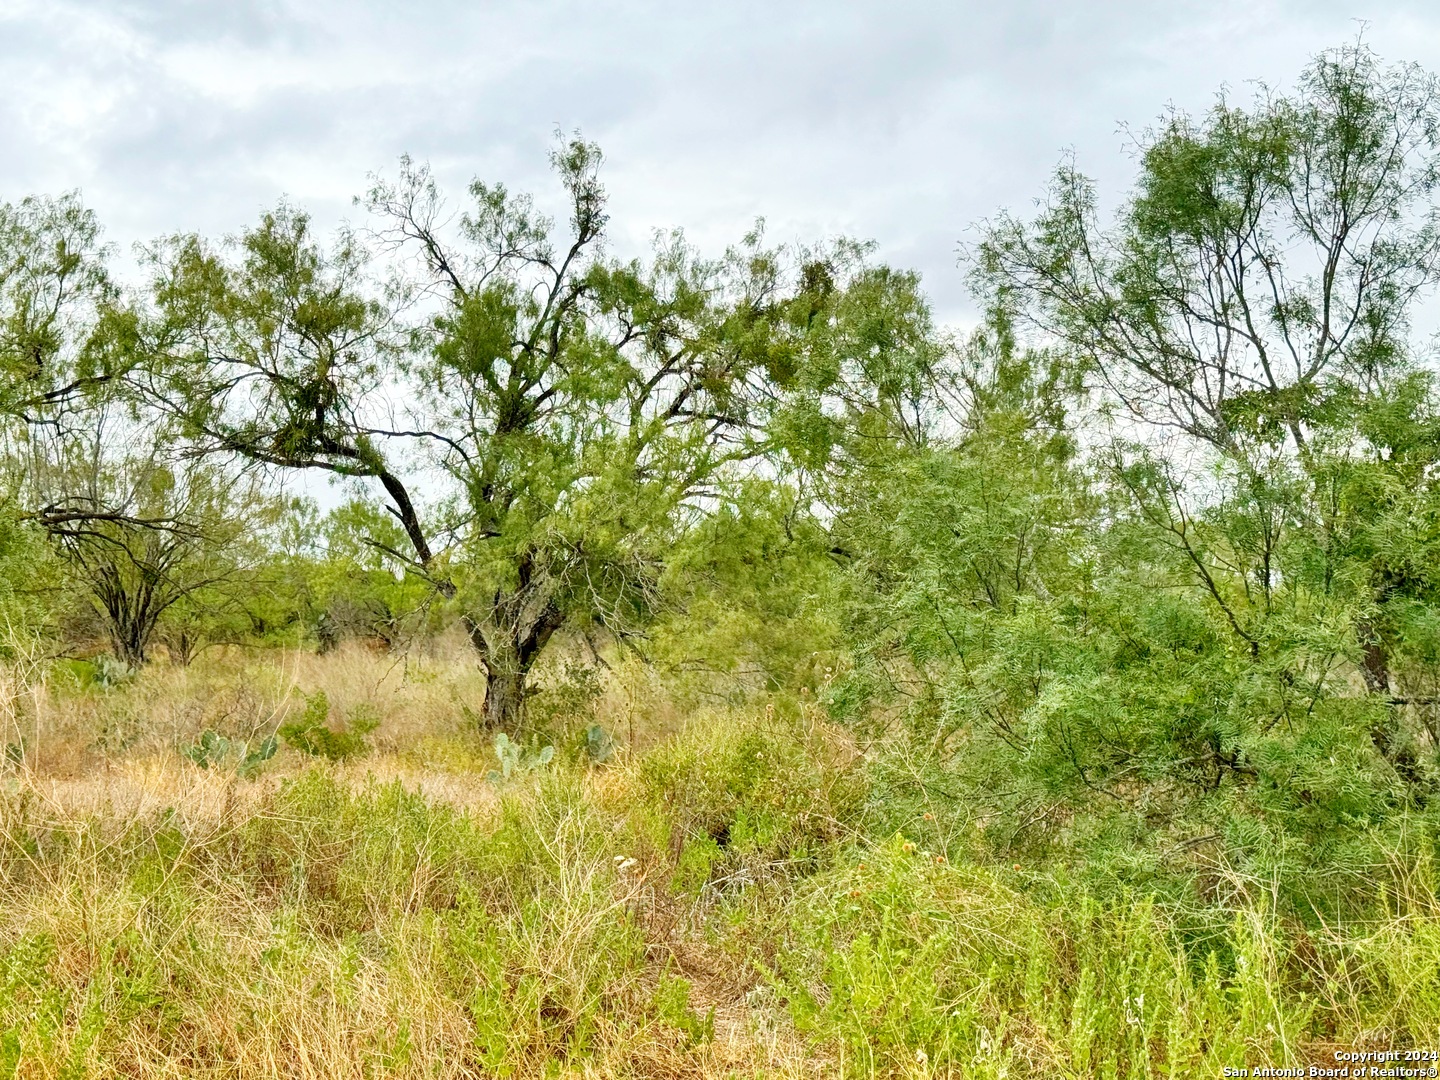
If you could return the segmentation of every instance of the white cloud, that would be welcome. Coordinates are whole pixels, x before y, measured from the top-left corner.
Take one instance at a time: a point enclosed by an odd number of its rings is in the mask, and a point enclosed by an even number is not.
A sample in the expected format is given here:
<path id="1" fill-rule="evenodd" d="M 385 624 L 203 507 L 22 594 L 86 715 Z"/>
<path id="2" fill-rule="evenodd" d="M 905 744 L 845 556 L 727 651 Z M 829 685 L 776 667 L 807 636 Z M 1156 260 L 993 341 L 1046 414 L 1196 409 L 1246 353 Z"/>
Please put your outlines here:
<path id="1" fill-rule="evenodd" d="M 607 149 L 617 249 L 640 247 L 655 228 L 679 225 L 710 248 L 725 244 L 763 214 L 776 238 L 853 234 L 876 238 L 885 259 L 921 268 L 943 314 L 961 318 L 968 309 L 954 251 L 971 223 L 1003 206 L 1024 207 L 1066 146 L 1113 193 L 1129 174 L 1120 122 L 1142 125 L 1168 102 L 1203 109 L 1223 83 L 1239 88 L 1255 77 L 1283 83 L 1318 49 L 1350 39 L 1368 16 L 1367 38 L 1384 56 L 1440 67 L 1440 12 L 1394 3 L 1091 3 L 787 3 L 682 4 L 519 2 L 478 5 L 455 0 L 408 3 L 159 0 L 128 2 L 0 3 L 0 198 L 80 187 L 122 244 L 176 229 L 233 232 L 284 192 L 330 224 L 345 216 L 368 171 L 389 168 L 402 151 L 430 160 L 456 192 L 475 173 L 545 195 L 545 154 L 553 126 L 582 129 Z"/>

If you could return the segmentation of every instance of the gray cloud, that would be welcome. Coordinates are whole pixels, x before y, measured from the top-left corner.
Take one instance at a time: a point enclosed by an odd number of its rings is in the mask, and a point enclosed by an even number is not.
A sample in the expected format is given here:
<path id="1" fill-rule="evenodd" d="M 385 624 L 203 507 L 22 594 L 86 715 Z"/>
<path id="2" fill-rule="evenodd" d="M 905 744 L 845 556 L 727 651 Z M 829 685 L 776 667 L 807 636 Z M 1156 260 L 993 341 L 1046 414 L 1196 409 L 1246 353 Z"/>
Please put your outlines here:
<path id="1" fill-rule="evenodd" d="M 128 0 L 0 1 L 0 198 L 80 187 L 121 244 L 175 229 L 234 232 L 284 193 L 311 210 L 322 224 L 338 223 L 371 170 L 390 168 L 402 151 L 429 160 L 456 191 L 475 174 L 546 194 L 545 156 L 554 126 L 582 129 L 607 149 L 617 249 L 638 250 L 654 229 L 679 225 L 709 247 L 728 243 L 764 214 L 773 237 L 807 239 L 846 233 L 875 238 L 885 259 L 921 269 L 943 315 L 963 319 L 969 310 L 954 252 L 973 222 L 1003 206 L 1024 208 L 1066 147 L 1113 195 L 1129 173 L 1120 123 L 1143 125 L 1167 104 L 1203 109 L 1225 83 L 1243 94 L 1248 80 L 1288 81 L 1316 50 L 1350 40 L 1368 17 L 1367 39 L 1385 56 L 1440 67 L 1440 15 L 1418 4 L 1118 0 L 1084 5 L 1038 0 L 1010 3 L 757 3 L 410 2 Z"/>

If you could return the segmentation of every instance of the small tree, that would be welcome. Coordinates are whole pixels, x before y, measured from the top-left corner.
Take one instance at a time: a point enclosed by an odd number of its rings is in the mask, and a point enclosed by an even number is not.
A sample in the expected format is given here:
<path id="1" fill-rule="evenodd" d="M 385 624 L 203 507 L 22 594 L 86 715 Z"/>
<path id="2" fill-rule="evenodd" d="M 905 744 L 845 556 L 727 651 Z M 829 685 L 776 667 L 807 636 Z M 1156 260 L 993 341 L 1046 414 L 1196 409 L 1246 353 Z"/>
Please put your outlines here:
<path id="1" fill-rule="evenodd" d="M 44 535 L 82 537 L 92 521 L 100 531 L 116 529 L 126 514 L 82 498 L 70 499 L 44 487 L 53 476 L 45 464 L 78 431 L 81 437 L 103 401 L 122 391 L 122 378 L 139 359 L 135 322 L 108 270 L 109 251 L 96 218 L 73 193 L 56 198 L 29 197 L 16 204 L 0 204 L 0 451 L 6 472 L 4 516 L 0 524 L 6 550 Z M 72 448 L 61 451 L 73 458 Z"/>
<path id="2" fill-rule="evenodd" d="M 103 408 L 90 413 L 88 428 L 73 425 L 62 435 L 30 438 L 26 487 L 31 501 L 42 507 L 31 516 L 47 531 L 99 619 L 116 658 L 133 669 L 146 663 L 151 643 L 166 616 L 188 605 L 189 613 L 171 636 L 172 657 L 186 663 L 202 642 L 197 617 L 228 602 L 220 587 L 234 578 L 245 561 L 243 550 L 263 517 L 263 504 L 250 493 L 244 475 L 228 474 L 215 464 L 179 454 L 173 442 L 149 426 Z"/>

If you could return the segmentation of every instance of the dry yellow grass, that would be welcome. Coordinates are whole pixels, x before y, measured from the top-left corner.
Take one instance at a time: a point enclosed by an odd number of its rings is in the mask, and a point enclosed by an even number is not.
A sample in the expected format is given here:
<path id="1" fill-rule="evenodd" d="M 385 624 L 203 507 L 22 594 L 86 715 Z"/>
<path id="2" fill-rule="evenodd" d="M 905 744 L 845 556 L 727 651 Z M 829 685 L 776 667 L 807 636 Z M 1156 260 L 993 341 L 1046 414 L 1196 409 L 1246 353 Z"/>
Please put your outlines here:
<path id="1" fill-rule="evenodd" d="M 1107 907 L 1079 895 L 1045 906 L 1000 867 L 951 864 L 922 838 L 867 833 L 873 797 L 865 758 L 807 702 L 682 717 L 653 680 L 622 671 L 594 707 L 622 744 L 615 759 L 598 768 L 571 742 L 548 767 L 494 783 L 495 755 L 464 714 L 483 687 L 468 657 L 444 647 L 402 659 L 351 649 L 323 657 L 291 652 L 215 655 L 190 670 L 157 666 L 116 687 L 85 687 L 62 670 L 6 670 L 0 694 L 10 751 L 0 785 L 0 1077 L 528 1077 L 1103 1076 L 1216 1075 L 1223 1064 L 1312 1062 L 1335 1046 L 1412 1043 L 1440 1033 L 1440 909 L 1428 864 L 1407 868 L 1397 911 L 1366 926 L 1296 935 L 1261 904 L 1233 911 L 1224 962 L 1187 953 L 1163 912 L 1140 898 Z M 382 719 L 363 758 L 327 763 L 286 748 L 245 777 L 234 754 L 207 768 L 184 756 L 205 730 L 251 746 L 323 690 L 334 724 L 368 711 Z"/>
<path id="2" fill-rule="evenodd" d="M 626 767 L 565 772 L 572 789 L 555 806 L 528 781 L 501 794 L 485 774 L 496 763 L 481 735 L 466 729 L 461 704 L 478 705 L 483 684 L 472 665 L 446 653 L 396 658 L 353 647 L 322 657 L 301 653 L 218 656 L 191 669 L 156 666 L 114 689 L 82 689 L 60 675 L 9 695 L 11 740 L 25 747 L 3 782 L 0 945 L 21 998 L 40 970 L 47 988 L 25 1004 L 17 1075 L 436 1077 L 487 1075 L 492 1067 L 528 1074 L 589 1076 L 810 1076 L 816 1061 L 774 1008 L 758 1019 L 728 988 L 736 980 L 702 965 L 734 961 L 689 940 L 697 925 L 648 873 L 617 864 L 612 848 L 627 848 L 621 801 L 635 780 Z M 507 815 L 528 821 L 526 839 L 548 872 L 527 890 L 505 881 L 479 884 L 475 903 L 506 928 L 505 984 L 541 979 L 540 1009 L 588 1017 L 584 1053 L 571 1053 L 565 1033 L 517 1035 L 500 1062 L 476 1053 L 477 1025 L 461 986 L 437 977 L 455 905 L 452 891 L 456 835 L 481 848 Z M 363 706 L 383 717 L 372 752 L 356 762 L 324 764 L 284 750 L 254 779 L 241 779 L 232 768 L 201 768 L 177 752 L 209 729 L 236 740 L 258 740 L 315 691 L 324 691 L 338 719 Z M 402 791 L 431 808 L 444 841 L 385 834 L 390 822 L 351 817 L 340 826 L 285 793 L 316 777 L 342 796 L 382 803 Z M 691 1013 L 714 1013 L 714 1037 L 695 1043 L 652 1016 L 656 986 L 682 969 L 694 980 Z M 405 846 L 406 869 L 392 880 L 353 882 L 342 901 L 333 897 L 335 867 L 377 842 Z M 267 837 L 276 831 L 301 851 L 279 882 L 264 882 Z M 46 1029 L 46 997 L 65 1000 Z M 618 927 L 624 942 L 598 948 Z"/>

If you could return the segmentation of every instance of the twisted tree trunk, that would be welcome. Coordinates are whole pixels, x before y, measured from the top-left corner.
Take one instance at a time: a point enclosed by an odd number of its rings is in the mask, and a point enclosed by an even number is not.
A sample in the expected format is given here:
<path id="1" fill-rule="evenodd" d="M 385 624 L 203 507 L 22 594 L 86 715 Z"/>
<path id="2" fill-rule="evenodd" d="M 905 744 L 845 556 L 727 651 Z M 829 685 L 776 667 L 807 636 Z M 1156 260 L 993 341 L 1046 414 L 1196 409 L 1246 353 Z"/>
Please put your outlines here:
<path id="1" fill-rule="evenodd" d="M 487 615 L 467 617 L 466 622 L 471 642 L 477 651 L 486 674 L 486 686 L 483 717 L 486 729 L 514 733 L 523 731 L 528 679 L 536 662 L 553 635 L 566 621 L 565 613 L 550 597 L 544 573 L 536 575 L 534 565 L 524 558 L 521 563 L 520 586 L 513 591 L 497 593 Z"/>

